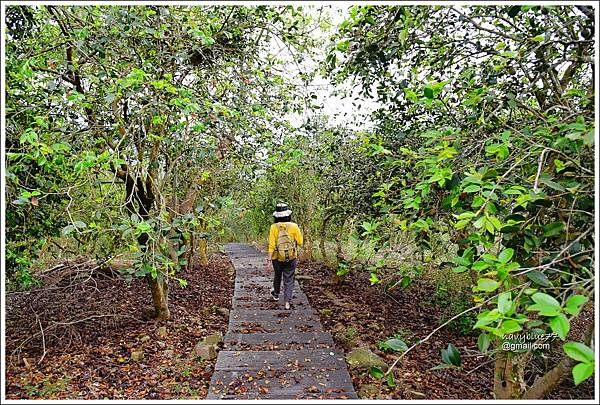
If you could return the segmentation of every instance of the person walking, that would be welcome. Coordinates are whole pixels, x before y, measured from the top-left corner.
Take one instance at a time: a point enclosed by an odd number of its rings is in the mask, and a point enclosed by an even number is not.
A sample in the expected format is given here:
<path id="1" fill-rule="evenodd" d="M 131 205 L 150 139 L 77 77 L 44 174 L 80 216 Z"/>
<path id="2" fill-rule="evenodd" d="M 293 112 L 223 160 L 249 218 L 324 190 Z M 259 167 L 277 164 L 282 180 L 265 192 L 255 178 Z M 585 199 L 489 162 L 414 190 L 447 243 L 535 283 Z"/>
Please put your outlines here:
<path id="1" fill-rule="evenodd" d="M 303 242 L 303 238 L 300 230 L 297 224 L 291 221 L 291 216 L 292 212 L 285 203 L 278 203 L 273 213 L 274 221 L 270 228 L 269 237 L 269 246 L 268 250 L 270 259 L 274 270 L 273 288 L 272 286 L 270 293 L 274 300 L 278 302 L 281 285 L 283 280 L 283 294 L 285 309 L 288 310 L 292 308 L 292 296 L 298 252 L 298 246 L 302 246 Z"/>

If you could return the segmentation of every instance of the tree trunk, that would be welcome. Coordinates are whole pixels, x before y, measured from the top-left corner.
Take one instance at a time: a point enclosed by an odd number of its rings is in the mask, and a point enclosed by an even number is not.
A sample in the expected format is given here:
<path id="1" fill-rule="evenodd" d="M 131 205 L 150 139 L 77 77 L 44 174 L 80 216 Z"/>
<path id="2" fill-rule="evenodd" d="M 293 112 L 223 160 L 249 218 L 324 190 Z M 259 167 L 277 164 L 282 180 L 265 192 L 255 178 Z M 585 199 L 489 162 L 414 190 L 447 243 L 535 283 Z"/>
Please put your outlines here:
<path id="1" fill-rule="evenodd" d="M 528 363 L 531 353 L 519 354 L 502 351 L 497 354 L 495 362 L 494 381 L 494 391 L 495 399 L 517 399 L 521 398 L 526 388 L 524 380 L 524 374 L 525 368 Z"/>
<path id="2" fill-rule="evenodd" d="M 195 237 L 192 233 L 188 239 L 188 249 L 186 257 L 187 259 L 187 263 L 186 268 L 189 270 L 193 270 L 194 261 L 195 245 Z"/>
<path id="3" fill-rule="evenodd" d="M 166 320 L 170 318 L 170 313 L 168 305 L 168 285 L 166 281 L 166 278 L 159 274 L 159 276 L 155 279 L 150 275 L 146 276 L 152 294 L 153 302 L 155 309 L 155 315 L 157 319 L 162 320 Z"/>
<path id="4" fill-rule="evenodd" d="M 321 235 L 320 239 L 319 246 L 322 256 L 323 262 L 327 262 L 327 257 L 325 243 L 325 238 L 324 231 Z"/>
<path id="5" fill-rule="evenodd" d="M 320 236 L 320 241 L 319 246 L 322 254 L 323 260 L 323 262 L 327 263 L 326 243 L 327 227 L 327 226 L 329 222 L 333 216 L 333 213 L 328 213 L 324 218 L 321 225 Z"/>
<path id="6" fill-rule="evenodd" d="M 199 255 L 199 263 L 202 265 L 207 265 L 209 261 L 208 256 L 207 249 L 207 245 L 208 247 L 207 241 L 205 238 L 201 238 L 198 245 Z"/>
<path id="7" fill-rule="evenodd" d="M 126 196 L 126 201 L 125 206 L 131 212 L 139 216 L 142 220 L 147 221 L 150 217 L 150 212 L 155 200 L 155 196 L 153 188 L 153 179 L 157 176 L 148 174 L 144 180 L 140 177 L 135 178 L 130 175 L 128 170 L 121 170 L 116 173 L 125 182 Z M 156 317 L 161 320 L 165 320 L 170 318 L 170 312 L 168 306 L 168 281 L 166 274 L 159 273 L 155 280 L 149 273 L 145 276 L 151 291 Z M 137 239 L 141 251 L 146 252 L 148 248 L 149 236 L 147 233 L 142 233 Z M 155 145 L 153 149 L 151 162 L 155 160 L 155 154 L 159 152 Z"/>
<path id="8" fill-rule="evenodd" d="M 305 260 L 313 260 L 312 243 L 312 235 L 310 234 L 310 230 L 309 225 L 303 228 L 305 228 L 304 239 L 304 246 L 302 258 Z"/>
<path id="9" fill-rule="evenodd" d="M 541 377 L 537 378 L 532 386 L 525 393 L 521 399 L 543 399 L 552 392 L 554 388 L 562 382 L 570 373 L 571 369 L 575 362 L 571 359 L 567 357 L 560 361 L 557 365 Z"/>
<path id="10" fill-rule="evenodd" d="M 336 257 L 338 262 L 342 260 L 343 260 L 343 254 L 342 237 L 346 221 L 346 219 L 344 219 L 341 223 L 335 239 L 336 241 Z"/>
<path id="11" fill-rule="evenodd" d="M 571 358 L 564 355 L 564 358 L 554 367 L 549 371 L 535 380 L 531 387 L 526 391 L 522 398 L 523 399 L 544 399 L 560 384 L 564 381 L 564 379 L 571 375 L 571 370 L 576 362 Z M 584 343 L 590 346 L 593 338 L 594 329 L 594 325 L 592 322 L 587 328 L 584 337 Z"/>

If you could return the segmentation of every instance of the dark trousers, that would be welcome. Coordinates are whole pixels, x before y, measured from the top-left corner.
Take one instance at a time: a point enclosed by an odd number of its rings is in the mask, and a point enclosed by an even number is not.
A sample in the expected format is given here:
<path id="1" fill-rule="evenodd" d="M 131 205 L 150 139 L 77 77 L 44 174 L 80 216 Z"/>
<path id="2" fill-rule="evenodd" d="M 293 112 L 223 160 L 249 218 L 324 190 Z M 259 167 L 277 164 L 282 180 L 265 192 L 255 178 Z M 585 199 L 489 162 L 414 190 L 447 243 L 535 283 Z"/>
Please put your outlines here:
<path id="1" fill-rule="evenodd" d="M 297 259 L 293 259 L 293 260 L 286 262 L 275 260 L 272 261 L 274 270 L 274 281 L 273 283 L 274 293 L 279 296 L 282 279 L 283 279 L 284 302 L 291 302 L 292 297 L 292 293 L 294 282 L 295 271 L 297 262 Z"/>

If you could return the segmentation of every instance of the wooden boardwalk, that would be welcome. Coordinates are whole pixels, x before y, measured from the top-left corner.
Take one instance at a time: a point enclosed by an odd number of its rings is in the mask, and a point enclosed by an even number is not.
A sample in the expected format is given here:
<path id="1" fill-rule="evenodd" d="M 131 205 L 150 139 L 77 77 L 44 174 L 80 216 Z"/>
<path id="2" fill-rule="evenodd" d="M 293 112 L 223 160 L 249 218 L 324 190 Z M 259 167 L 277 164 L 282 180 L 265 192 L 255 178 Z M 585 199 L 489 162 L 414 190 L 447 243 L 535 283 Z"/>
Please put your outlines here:
<path id="1" fill-rule="evenodd" d="M 343 353 L 335 349 L 331 335 L 323 330 L 319 318 L 311 308 L 306 296 L 295 281 L 293 300 L 294 309 L 287 311 L 283 309 L 282 294 L 279 302 L 275 302 L 269 295 L 273 273 L 265 267 L 266 255 L 250 246 L 241 244 L 227 244 L 225 249 L 236 271 L 235 289 L 227 334 L 224 339 L 224 350 L 219 352 L 207 399 L 357 399 L 346 365 Z"/>

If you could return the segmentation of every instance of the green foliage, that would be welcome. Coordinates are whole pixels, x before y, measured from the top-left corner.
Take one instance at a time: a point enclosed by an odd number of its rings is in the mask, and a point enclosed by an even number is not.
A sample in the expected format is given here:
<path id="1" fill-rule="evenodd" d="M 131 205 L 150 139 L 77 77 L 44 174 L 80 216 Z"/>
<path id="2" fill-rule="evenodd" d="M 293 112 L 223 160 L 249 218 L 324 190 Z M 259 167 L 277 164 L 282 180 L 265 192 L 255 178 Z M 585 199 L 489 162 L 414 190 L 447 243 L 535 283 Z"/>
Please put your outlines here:
<path id="1" fill-rule="evenodd" d="M 373 196 L 381 213 L 372 219 L 382 223 L 391 212 L 403 222 L 401 227 L 377 232 L 382 241 L 387 233 L 409 228 L 422 252 L 430 250 L 434 228 L 450 227 L 452 241 L 458 248 L 452 272 L 470 277 L 475 303 L 484 303 L 473 327 L 488 332 L 479 344 L 486 351 L 493 337 L 537 328 L 554 332 L 564 341 L 569 331 L 572 317 L 578 316 L 588 296 L 593 295 L 594 197 L 594 126 L 592 60 L 575 59 L 561 71 L 541 69 L 582 54 L 593 55 L 592 39 L 578 46 L 556 47 L 557 42 L 581 41 L 577 33 L 593 28 L 591 9 L 571 6 L 541 7 L 470 6 L 466 8 L 417 6 L 356 6 L 340 26 L 335 41 L 346 40 L 344 47 L 330 47 L 324 66 L 333 80 L 340 83 L 351 78 L 359 82 L 362 96 L 374 98 L 382 105 L 373 115 L 381 150 L 388 151 L 385 162 L 378 162 L 376 170 L 382 174 L 379 188 Z M 558 29 L 566 20 L 575 27 L 571 33 Z M 578 365 L 578 375 L 583 377 L 589 368 Z M 502 16 L 508 10 L 510 28 Z"/>
<path id="2" fill-rule="evenodd" d="M 146 277 L 150 283 L 171 281 L 179 268 L 188 265 L 191 241 L 208 240 L 223 233 L 222 220 L 216 216 L 237 184 L 257 169 L 255 162 L 263 151 L 257 147 L 271 141 L 274 128 L 283 128 L 285 112 L 299 111 L 304 103 L 292 95 L 296 85 L 283 79 L 285 61 L 277 57 L 269 45 L 276 40 L 293 50 L 309 51 L 313 39 L 305 33 L 311 18 L 292 7 L 106 6 L 46 6 L 11 9 L 6 47 L 7 218 L 7 279 L 17 287 L 34 284 L 32 269 L 40 259 L 42 249 L 62 261 L 76 253 L 106 260 L 118 255 L 136 260 L 134 266 L 124 271 L 125 278 Z M 55 243 L 58 238 L 68 239 L 67 245 L 77 242 L 73 250 Z"/>
<path id="3" fill-rule="evenodd" d="M 446 273 L 441 270 L 435 269 L 430 274 L 436 290 L 429 300 L 429 304 L 434 306 L 440 310 L 442 315 L 439 321 L 444 322 L 451 317 L 464 311 L 472 306 L 473 294 L 471 291 L 471 279 L 465 274 Z M 470 334 L 475 323 L 475 313 L 469 312 L 448 323 L 449 328 L 464 335 Z"/>
<path id="4" fill-rule="evenodd" d="M 380 341 L 377 346 L 380 350 L 385 351 L 389 351 L 400 352 L 405 351 L 408 349 L 407 345 L 404 341 L 400 339 L 398 335 L 396 335 L 384 341 Z"/>
<path id="5" fill-rule="evenodd" d="M 441 350 L 442 364 L 439 365 L 432 368 L 432 370 L 446 369 L 447 368 L 456 367 L 460 368 L 462 366 L 462 362 L 461 358 L 460 353 L 456 347 L 451 343 L 449 343 L 447 348 Z"/>
<path id="6" fill-rule="evenodd" d="M 595 367 L 595 358 L 593 350 L 589 347 L 579 342 L 568 342 L 563 345 L 563 349 L 567 356 L 578 362 L 574 367 L 572 371 L 573 378 L 576 386 L 588 378 L 593 374 Z"/>

